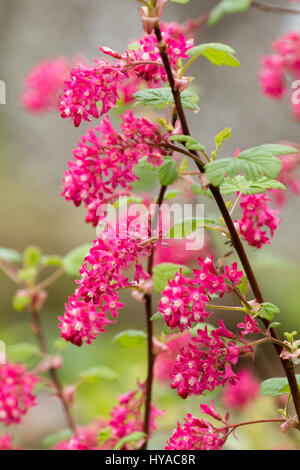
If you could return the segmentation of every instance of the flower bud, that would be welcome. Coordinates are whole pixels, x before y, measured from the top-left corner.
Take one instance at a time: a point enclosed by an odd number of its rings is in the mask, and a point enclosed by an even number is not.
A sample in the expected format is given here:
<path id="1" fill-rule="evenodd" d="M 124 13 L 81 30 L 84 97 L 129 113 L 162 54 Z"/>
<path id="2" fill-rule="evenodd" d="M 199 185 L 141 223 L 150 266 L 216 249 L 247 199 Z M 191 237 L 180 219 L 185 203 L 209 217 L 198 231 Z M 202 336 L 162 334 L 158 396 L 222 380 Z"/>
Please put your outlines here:
<path id="1" fill-rule="evenodd" d="M 65 387 L 64 388 L 62 393 L 64 398 L 68 404 L 73 404 L 74 402 L 75 397 L 76 389 L 75 385 L 71 384 L 70 384 Z"/>

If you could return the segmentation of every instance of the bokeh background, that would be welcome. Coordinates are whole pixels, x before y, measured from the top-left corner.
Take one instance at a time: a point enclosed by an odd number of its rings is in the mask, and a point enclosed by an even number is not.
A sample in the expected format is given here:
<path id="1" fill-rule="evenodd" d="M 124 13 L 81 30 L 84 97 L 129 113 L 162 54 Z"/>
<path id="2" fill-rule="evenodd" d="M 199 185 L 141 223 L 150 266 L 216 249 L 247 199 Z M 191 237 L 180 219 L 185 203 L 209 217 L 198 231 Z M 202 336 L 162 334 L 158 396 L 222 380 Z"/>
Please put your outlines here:
<path id="1" fill-rule="evenodd" d="M 63 255 L 80 244 L 93 241 L 96 230 L 84 223 L 84 210 L 66 202 L 59 194 L 63 171 L 74 147 L 87 126 L 85 122 L 76 130 L 68 120 L 62 120 L 58 113 L 36 116 L 26 113 L 19 102 L 24 77 L 40 60 L 61 56 L 72 57 L 80 53 L 89 59 L 100 56 L 98 45 L 104 45 L 122 51 L 131 39 L 139 37 L 142 33 L 136 0 L 64 0 L 0 0 L 0 79 L 5 81 L 7 89 L 7 105 L 0 105 L 0 246 L 13 248 L 19 251 L 32 244 L 39 246 L 44 253 Z M 268 101 L 259 91 L 258 74 L 261 55 L 270 53 L 270 43 L 281 34 L 291 29 L 300 29 L 300 16 L 266 13 L 252 9 L 244 14 L 227 15 L 216 27 L 203 26 L 195 42 L 221 42 L 233 46 L 242 64 L 240 69 L 218 68 L 203 59 L 194 64 L 193 73 L 200 88 L 200 111 L 197 115 L 189 113 L 193 135 L 209 147 L 214 135 L 225 127 L 233 127 L 233 137 L 226 147 L 224 155 L 229 156 L 237 149 L 283 140 L 299 142 L 299 123 L 293 120 L 287 103 Z M 145 376 L 145 351 L 142 345 L 139 350 L 122 352 L 117 344 L 111 344 L 111 338 L 124 328 L 144 328 L 143 307 L 129 298 L 127 306 L 121 313 L 118 323 L 92 345 L 79 349 L 73 346 L 62 352 L 65 362 L 61 375 L 66 383 L 74 381 L 79 371 L 97 364 L 106 365 L 117 371 L 119 381 L 104 381 L 82 386 L 78 391 L 75 413 L 79 422 L 86 424 L 98 415 L 107 416 L 118 395 L 135 386 L 136 378 Z M 280 306 L 285 329 L 300 329 L 299 211 L 300 201 L 295 196 L 284 209 L 283 220 L 271 247 L 264 248 L 264 256 L 253 253 L 257 273 L 262 283 L 266 299 Z M 34 448 L 39 445 L 44 435 L 65 427 L 60 405 L 41 391 L 39 395 L 40 406 L 30 412 L 20 427 L 14 429 L 21 445 Z M 33 340 L 26 314 L 14 312 L 11 301 L 16 287 L 0 272 L 0 339 L 9 344 Z M 197 413 L 199 400 L 182 401 L 165 386 L 158 385 L 154 394 L 158 406 L 167 410 L 164 420 L 160 420 L 159 430 L 151 444 L 153 448 L 162 448 L 178 417 L 182 419 L 187 410 Z M 43 315 L 49 344 L 58 336 L 57 316 L 63 313 L 63 304 L 74 289 L 74 280 L 63 276 L 49 291 L 49 298 Z M 229 448 L 266 448 L 295 445 L 273 428 L 265 428 L 260 431 L 239 432 L 239 441 L 230 441 Z M 187 7 L 168 3 L 164 13 L 164 20 L 182 22 L 189 18 L 196 18 L 216 4 L 213 0 L 192 0 Z M 258 375 L 263 378 L 282 373 L 278 361 L 273 360 L 271 349 L 265 348 L 257 359 Z M 248 410 L 247 415 L 259 414 L 259 409 L 272 410 L 273 401 L 262 397 L 255 409 Z"/>

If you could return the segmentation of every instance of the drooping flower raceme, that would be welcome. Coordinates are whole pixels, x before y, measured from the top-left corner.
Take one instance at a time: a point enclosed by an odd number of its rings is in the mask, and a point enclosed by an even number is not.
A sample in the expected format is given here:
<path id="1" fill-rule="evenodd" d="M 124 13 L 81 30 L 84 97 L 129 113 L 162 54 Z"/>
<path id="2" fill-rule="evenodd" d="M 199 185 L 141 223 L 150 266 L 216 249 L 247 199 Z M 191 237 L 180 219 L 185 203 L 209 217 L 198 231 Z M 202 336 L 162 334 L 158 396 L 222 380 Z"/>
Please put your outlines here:
<path id="1" fill-rule="evenodd" d="M 142 256 L 149 256 L 156 241 L 148 238 L 148 222 L 143 227 L 140 220 L 130 220 L 126 216 L 113 226 L 109 226 L 95 241 L 80 270 L 81 279 L 77 281 L 78 287 L 66 306 L 64 317 L 59 317 L 62 337 L 79 346 L 84 342 L 89 343 L 97 337 L 98 333 L 104 331 L 107 324 L 112 322 L 107 317 L 108 312 L 115 320 L 119 310 L 125 305 L 119 301 L 118 291 L 125 288 L 135 285 L 144 280 L 149 278 L 149 274 L 144 271 L 141 261 Z M 136 269 L 132 283 L 126 275 L 126 270 L 131 264 Z"/>
<path id="2" fill-rule="evenodd" d="M 113 203 L 119 196 L 118 188 L 122 190 L 130 190 L 132 182 L 138 178 L 133 172 L 133 168 L 137 163 L 139 159 L 146 155 L 148 162 L 156 166 L 163 164 L 163 156 L 168 153 L 163 150 L 159 151 L 155 146 L 164 142 L 164 138 L 157 127 L 144 118 L 136 118 L 131 111 L 127 111 L 122 117 L 121 127 L 122 133 L 115 130 L 112 126 L 108 117 L 104 118 L 100 125 L 94 129 L 89 129 L 86 135 L 82 136 L 77 148 L 73 152 L 74 160 L 68 162 L 69 170 L 65 172 L 62 195 L 68 200 L 72 200 L 76 207 L 83 203 L 88 210 L 86 221 L 97 225 L 99 217 L 104 214 L 99 214 L 99 207 L 109 202 Z"/>
<path id="3" fill-rule="evenodd" d="M 260 248 L 265 244 L 270 244 L 271 242 L 266 230 L 262 228 L 269 228 L 270 235 L 272 238 L 281 220 L 278 217 L 279 211 L 272 209 L 268 206 L 270 199 L 266 194 L 262 193 L 261 194 L 247 195 L 243 195 L 241 199 L 240 205 L 243 211 L 243 216 L 238 222 L 242 236 L 244 237 L 250 246 L 254 246 Z"/>
<path id="4" fill-rule="evenodd" d="M 230 292 L 233 287 L 239 284 L 243 275 L 242 271 L 237 271 L 237 265 L 235 262 L 230 268 L 226 267 L 218 272 L 213 261 L 213 257 L 208 257 L 204 259 L 199 258 L 198 262 L 201 269 L 194 269 L 194 279 L 181 275 L 183 273 L 177 273 L 173 281 L 169 281 L 169 285 L 162 293 L 159 305 L 159 310 L 162 314 L 165 322 L 171 329 L 178 328 L 182 331 L 197 322 L 203 322 L 211 315 L 211 311 L 207 311 L 205 306 L 209 301 L 211 295 L 216 294 L 221 297 L 226 292 Z"/>
<path id="5" fill-rule="evenodd" d="M 27 413 L 28 409 L 36 405 L 36 398 L 33 392 L 33 390 L 38 380 L 34 375 L 28 373 L 25 367 L 18 364 L 9 363 L 0 365 L 0 421 L 7 425 L 20 422 L 23 415 Z"/>
<path id="6" fill-rule="evenodd" d="M 227 409 L 243 409 L 256 400 L 259 395 L 260 383 L 248 369 L 241 369 L 237 374 L 239 380 L 235 384 L 227 383 L 223 391 L 222 396 L 222 401 L 224 405 Z"/>

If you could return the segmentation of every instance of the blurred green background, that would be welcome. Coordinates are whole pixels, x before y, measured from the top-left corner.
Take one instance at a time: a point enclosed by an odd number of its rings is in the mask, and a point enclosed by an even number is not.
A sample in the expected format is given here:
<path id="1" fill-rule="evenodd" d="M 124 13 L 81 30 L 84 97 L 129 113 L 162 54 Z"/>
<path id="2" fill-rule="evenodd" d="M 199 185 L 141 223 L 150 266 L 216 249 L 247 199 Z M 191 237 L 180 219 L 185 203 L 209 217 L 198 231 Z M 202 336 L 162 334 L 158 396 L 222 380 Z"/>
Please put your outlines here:
<path id="1" fill-rule="evenodd" d="M 130 40 L 142 35 L 136 0 L 66 0 L 62 2 L 58 0 L 0 0 L 0 52 L 1 58 L 0 79 L 5 81 L 7 89 L 7 105 L 0 105 L 0 206 L 1 210 L 0 245 L 21 251 L 30 244 L 39 245 L 44 253 L 63 255 L 80 244 L 90 242 L 96 237 L 95 230 L 84 222 L 84 209 L 76 208 L 59 196 L 63 169 L 87 124 L 77 129 L 54 113 L 39 117 L 28 114 L 20 107 L 19 100 L 23 79 L 33 66 L 42 59 L 62 56 L 71 57 L 81 52 L 88 58 L 99 57 L 98 45 L 108 46 L 122 51 Z M 233 127 L 233 137 L 226 147 L 227 157 L 239 147 L 243 148 L 284 139 L 298 142 L 299 124 L 294 121 L 286 104 L 273 102 L 264 98 L 260 93 L 257 77 L 261 55 L 269 53 L 270 42 L 289 29 L 300 27 L 299 19 L 286 15 L 274 15 L 251 10 L 245 14 L 229 15 L 215 27 L 204 26 L 197 38 L 199 42 L 224 42 L 235 48 L 243 67 L 238 70 L 215 68 L 209 63 L 200 62 L 192 69 L 201 88 L 199 115 L 189 114 L 193 134 L 209 147 L 214 135 L 226 126 Z M 144 380 L 146 353 L 144 346 L 124 352 L 110 340 L 118 332 L 129 328 L 144 329 L 144 307 L 126 296 L 127 305 L 114 325 L 92 345 L 79 348 L 72 346 L 63 351 L 64 366 L 60 374 L 65 383 L 74 381 L 80 371 L 98 364 L 109 366 L 117 372 L 119 380 L 82 385 L 78 390 L 75 413 L 79 422 L 86 424 L 99 415 L 107 417 L 119 394 L 135 387 L 137 377 Z M 266 299 L 280 307 L 285 330 L 300 329 L 299 217 L 299 199 L 294 197 L 284 209 L 283 220 L 271 247 L 264 248 L 264 254 L 251 252 Z M 56 399 L 50 399 L 44 391 L 39 392 L 39 405 L 26 416 L 21 427 L 12 428 L 22 446 L 37 447 L 45 434 L 65 427 L 63 414 Z M 12 300 L 15 290 L 14 285 L 0 271 L 0 339 L 8 345 L 33 340 L 28 324 L 28 315 L 13 311 Z M 198 413 L 199 399 L 180 400 L 166 385 L 156 384 L 153 399 L 159 408 L 166 409 L 165 417 L 158 420 L 159 430 L 151 442 L 152 448 L 163 448 L 165 440 L 169 437 L 177 419 L 182 420 L 187 411 Z M 59 336 L 57 316 L 63 313 L 65 300 L 74 291 L 74 280 L 64 276 L 51 287 L 43 316 L 48 345 Z M 295 436 L 285 437 L 276 428 L 267 426 L 238 432 L 239 441 L 231 440 L 227 447 L 257 449 L 290 446 L 295 448 Z M 190 17 L 195 18 L 217 3 L 211 0 L 192 0 L 187 7 L 171 4 L 165 8 L 164 20 L 183 21 Z M 258 377 L 265 378 L 283 374 L 271 348 L 265 347 L 256 358 Z M 263 414 L 274 416 L 274 401 L 263 396 L 257 405 L 245 411 L 245 417 L 249 418 Z"/>

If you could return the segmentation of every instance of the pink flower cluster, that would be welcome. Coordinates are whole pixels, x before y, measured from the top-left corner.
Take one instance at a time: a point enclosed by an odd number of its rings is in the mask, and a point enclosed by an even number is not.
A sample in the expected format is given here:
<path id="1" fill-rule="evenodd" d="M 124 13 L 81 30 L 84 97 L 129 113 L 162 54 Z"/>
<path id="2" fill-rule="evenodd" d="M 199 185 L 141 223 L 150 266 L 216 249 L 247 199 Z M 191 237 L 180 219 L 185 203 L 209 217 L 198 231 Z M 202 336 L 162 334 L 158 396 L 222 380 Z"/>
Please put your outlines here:
<path id="1" fill-rule="evenodd" d="M 202 412 L 211 416 L 215 419 L 225 424 L 226 425 L 219 428 L 215 427 L 209 422 L 203 419 L 197 418 L 188 413 L 182 426 L 178 421 L 177 427 L 174 431 L 165 448 L 167 450 L 220 450 L 226 441 L 228 433 L 228 426 L 227 422 L 222 420 L 221 416 L 217 413 L 213 401 L 212 406 L 204 405 L 199 405 Z"/>
<path id="2" fill-rule="evenodd" d="M 253 375 L 248 369 L 241 369 L 237 374 L 238 380 L 235 384 L 231 383 L 227 383 L 223 390 L 222 397 L 222 401 L 224 405 L 227 409 L 243 409 L 253 402 L 258 398 L 259 394 L 260 387 L 260 383 Z"/>
<path id="3" fill-rule="evenodd" d="M 289 31 L 272 43 L 272 47 L 276 54 L 267 55 L 262 58 L 260 75 L 259 75 L 262 92 L 269 97 L 275 99 L 281 99 L 285 96 L 291 94 L 290 83 L 286 78 L 287 74 L 292 80 L 296 80 L 300 78 L 300 35 L 299 31 Z M 291 105 L 293 113 L 296 119 L 300 120 L 300 105 L 291 100 Z"/>
<path id="4" fill-rule="evenodd" d="M 39 63 L 35 67 L 26 78 L 23 85 L 23 91 L 21 97 L 21 104 L 26 110 L 35 113 L 41 113 L 55 110 L 59 108 L 59 93 L 62 91 L 64 82 L 68 77 L 71 67 L 70 61 L 64 58 L 57 58 L 52 60 L 46 60 Z"/>
<path id="5" fill-rule="evenodd" d="M 237 375 L 233 372 L 232 367 L 237 364 L 240 355 L 253 350 L 247 345 L 242 336 L 238 337 L 226 328 L 222 320 L 219 320 L 219 327 L 209 333 L 206 325 L 204 329 L 198 329 L 197 336 L 193 338 L 193 343 L 189 343 L 186 349 L 182 349 L 178 355 L 171 375 L 172 379 L 171 388 L 176 389 L 179 395 L 184 399 L 191 395 L 202 395 L 206 390 L 212 391 L 220 385 L 224 386 L 227 382 L 234 384 L 238 379 Z M 257 325 L 253 318 L 252 328 L 247 329 L 247 334 L 257 331 Z M 238 342 L 244 343 L 239 347 Z"/>
<path id="6" fill-rule="evenodd" d="M 78 287 L 66 306 L 64 317 L 59 317 L 62 337 L 80 347 L 84 341 L 89 344 L 97 337 L 98 333 L 104 331 L 107 324 L 113 322 L 107 318 L 108 311 L 116 319 L 119 310 L 125 306 L 119 300 L 118 291 L 132 285 L 124 272 L 131 264 L 135 265 L 134 285 L 138 284 L 141 280 L 148 279 L 149 275 L 143 269 L 140 259 L 144 256 L 150 255 L 154 242 L 148 239 L 147 226 L 142 227 L 139 222 L 131 221 L 126 217 L 120 220 L 115 227 L 108 227 L 95 241 L 80 270 L 81 279 L 77 281 Z"/>
<path id="7" fill-rule="evenodd" d="M 77 207 L 83 202 L 88 211 L 86 221 L 97 225 L 99 218 L 99 207 L 118 198 L 118 188 L 129 190 L 131 183 L 137 179 L 132 169 L 141 157 L 147 155 L 147 161 L 155 166 L 163 164 L 163 156 L 167 154 L 164 150 L 159 151 L 155 146 L 164 142 L 164 136 L 160 134 L 159 129 L 144 118 L 136 118 L 130 110 L 122 115 L 121 134 L 113 128 L 108 117 L 104 118 L 100 125 L 94 129 L 89 129 L 86 135 L 82 136 L 77 148 L 73 151 L 74 161 L 68 161 L 69 170 L 65 172 L 62 195 L 68 200 L 72 200 Z"/>
<path id="8" fill-rule="evenodd" d="M 298 153 L 291 155 L 285 155 L 280 157 L 282 162 L 282 166 L 278 180 L 283 184 L 294 194 L 299 195 L 300 193 L 300 182 L 299 177 L 296 172 L 300 164 L 300 152 L 299 145 L 293 143 L 292 146 L 299 149 Z M 275 196 L 276 203 L 282 206 L 286 201 L 286 196 L 285 191 L 277 190 L 270 190 Z"/>
<path id="9" fill-rule="evenodd" d="M 233 263 L 230 268 L 227 266 L 218 272 L 213 261 L 213 257 L 208 257 L 204 259 L 199 258 L 198 263 L 202 269 L 194 269 L 194 279 L 184 276 L 181 272 L 177 273 L 174 280 L 169 281 L 169 285 L 162 293 L 162 297 L 159 304 L 159 310 L 163 315 L 165 323 L 172 329 L 179 328 L 180 331 L 190 327 L 196 322 L 204 322 L 212 313 L 206 311 L 205 306 L 209 301 L 211 296 L 216 294 L 221 297 L 226 292 L 230 292 L 233 286 L 237 286 L 240 282 L 244 273 L 237 270 L 237 263 Z"/>
<path id="10" fill-rule="evenodd" d="M 261 194 L 247 195 L 243 195 L 241 199 L 240 205 L 243 211 L 243 216 L 238 222 L 242 236 L 245 238 L 249 245 L 260 249 L 265 244 L 270 244 L 271 242 L 267 234 L 266 230 L 263 230 L 263 226 L 269 228 L 271 237 L 272 237 L 280 222 L 280 220 L 277 216 L 279 212 L 270 208 L 268 205 L 270 199 L 266 194 L 262 193 Z"/>
<path id="11" fill-rule="evenodd" d="M 3 433 L 5 434 L 0 435 L 0 451 L 5 450 L 19 450 L 19 448 L 14 447 L 12 443 L 12 439 L 13 439 L 11 435 L 7 433 Z"/>
<path id="12" fill-rule="evenodd" d="M 7 425 L 20 422 L 22 415 L 27 413 L 28 409 L 36 405 L 36 398 L 33 394 L 33 389 L 37 382 L 37 378 L 33 375 L 28 373 L 24 366 L 17 364 L 8 363 L 6 364 L 0 365 L 0 421 Z"/>
<path id="13" fill-rule="evenodd" d="M 186 347 L 191 340 L 192 339 L 191 335 L 189 332 L 181 334 L 168 335 L 165 343 L 164 344 L 167 350 L 162 352 L 156 356 L 154 364 L 154 375 L 156 379 L 162 382 L 170 382 L 170 372 L 179 353 L 181 349 Z"/>

